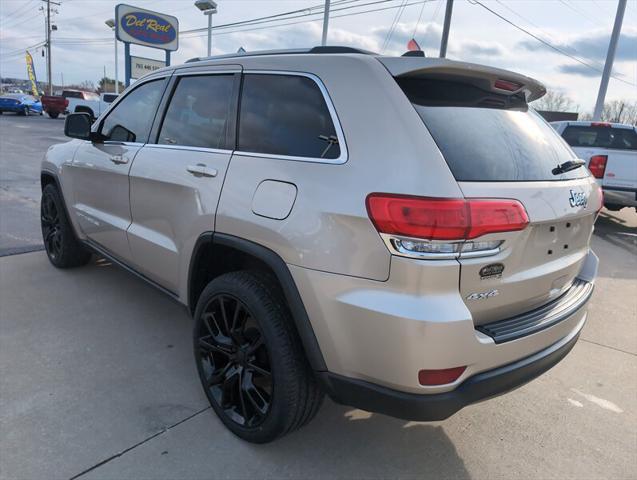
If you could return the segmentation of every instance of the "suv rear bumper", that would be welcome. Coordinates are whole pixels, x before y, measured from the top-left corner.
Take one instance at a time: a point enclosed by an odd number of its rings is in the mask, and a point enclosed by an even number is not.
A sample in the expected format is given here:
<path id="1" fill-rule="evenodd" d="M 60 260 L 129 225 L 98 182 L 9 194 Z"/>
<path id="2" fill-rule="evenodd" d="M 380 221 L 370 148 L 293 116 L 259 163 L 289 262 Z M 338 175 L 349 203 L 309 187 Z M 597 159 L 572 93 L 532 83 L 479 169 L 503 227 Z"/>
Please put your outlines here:
<path id="1" fill-rule="evenodd" d="M 537 353 L 512 363 L 487 371 L 479 373 L 469 378 L 453 391 L 436 394 L 417 394 L 402 392 L 371 383 L 326 372 L 321 374 L 322 383 L 327 393 L 335 402 L 373 412 L 384 414 L 398 418 L 417 421 L 435 421 L 444 420 L 466 406 L 508 392 L 521 386 L 542 374 L 561 361 L 573 347 L 579 338 L 580 328 L 570 336 Z"/>

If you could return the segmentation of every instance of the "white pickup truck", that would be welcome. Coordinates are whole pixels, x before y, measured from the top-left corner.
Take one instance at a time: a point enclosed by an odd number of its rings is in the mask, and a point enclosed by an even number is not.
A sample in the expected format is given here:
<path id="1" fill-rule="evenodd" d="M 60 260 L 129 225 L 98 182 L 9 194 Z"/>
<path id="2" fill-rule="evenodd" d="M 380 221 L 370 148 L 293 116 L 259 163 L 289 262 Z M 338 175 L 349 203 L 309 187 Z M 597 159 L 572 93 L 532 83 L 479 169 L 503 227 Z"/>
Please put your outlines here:
<path id="1" fill-rule="evenodd" d="M 637 130 L 635 126 L 625 124 L 601 122 L 579 121 L 562 121 L 550 123 L 571 147 L 578 157 L 586 161 L 586 165 L 602 187 L 604 194 L 604 206 L 610 210 L 619 210 L 624 207 L 634 207 L 637 211 Z"/>

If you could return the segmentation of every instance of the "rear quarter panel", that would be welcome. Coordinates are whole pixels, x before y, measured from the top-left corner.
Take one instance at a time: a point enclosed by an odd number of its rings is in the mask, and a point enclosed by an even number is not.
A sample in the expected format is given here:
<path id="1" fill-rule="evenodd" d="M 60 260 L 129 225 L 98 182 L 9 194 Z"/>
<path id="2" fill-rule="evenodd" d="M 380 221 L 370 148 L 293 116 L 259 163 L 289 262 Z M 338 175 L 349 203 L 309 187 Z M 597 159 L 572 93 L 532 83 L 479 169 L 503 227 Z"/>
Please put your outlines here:
<path id="1" fill-rule="evenodd" d="M 374 191 L 445 197 L 460 197 L 461 192 L 436 146 L 412 106 L 382 64 L 373 58 L 357 55 L 285 55 L 274 59 L 255 57 L 242 59 L 244 71 L 267 70 L 307 72 L 319 77 L 327 89 L 344 133 L 348 156 L 345 164 L 335 165 L 268 158 L 256 158 L 237 154 L 233 155 L 224 184 L 216 219 L 216 230 L 251 240 L 274 250 L 288 263 L 312 269 L 384 281 L 388 279 L 391 256 L 368 217 L 365 205 L 366 196 Z M 253 214 L 252 202 L 257 186 L 265 180 L 277 180 L 294 184 L 298 192 L 292 211 L 287 218 L 278 221 Z"/>

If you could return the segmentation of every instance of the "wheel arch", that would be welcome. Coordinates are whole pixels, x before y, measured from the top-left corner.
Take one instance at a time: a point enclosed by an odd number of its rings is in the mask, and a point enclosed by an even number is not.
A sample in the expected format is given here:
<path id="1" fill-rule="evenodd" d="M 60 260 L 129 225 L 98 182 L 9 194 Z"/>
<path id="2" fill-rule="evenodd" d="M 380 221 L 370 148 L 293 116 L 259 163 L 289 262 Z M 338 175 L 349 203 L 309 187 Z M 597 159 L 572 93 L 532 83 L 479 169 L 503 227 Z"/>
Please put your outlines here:
<path id="1" fill-rule="evenodd" d="M 275 252 L 266 247 L 245 239 L 222 233 L 206 232 L 200 236 L 195 245 L 189 266 L 188 285 L 188 308 L 192 315 L 195 310 L 197 301 L 201 293 L 209 281 L 224 273 L 238 270 L 253 269 L 270 272 L 277 279 L 293 318 L 295 328 L 300 338 L 307 358 L 314 371 L 327 371 L 326 365 L 307 313 L 293 278 L 284 260 Z"/>
<path id="2" fill-rule="evenodd" d="M 88 113 L 92 118 L 96 118 L 94 112 L 92 108 L 86 106 L 80 105 L 75 108 L 74 113 Z"/>

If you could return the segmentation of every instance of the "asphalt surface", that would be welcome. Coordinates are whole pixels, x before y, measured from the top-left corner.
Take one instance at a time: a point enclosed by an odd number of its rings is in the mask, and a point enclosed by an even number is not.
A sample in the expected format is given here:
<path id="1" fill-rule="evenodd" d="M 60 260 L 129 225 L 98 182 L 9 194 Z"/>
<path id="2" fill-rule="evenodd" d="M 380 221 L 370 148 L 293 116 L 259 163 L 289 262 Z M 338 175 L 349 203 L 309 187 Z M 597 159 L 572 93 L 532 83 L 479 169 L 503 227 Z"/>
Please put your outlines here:
<path id="1" fill-rule="evenodd" d="M 63 119 L 0 116 L 0 256 L 0 332 L 0 479 L 115 478 L 386 478 L 477 479 L 582 478 L 637 479 L 637 215 L 633 211 L 601 212 L 592 244 L 602 263 L 583 336 L 568 357 L 545 375 L 510 394 L 468 407 L 444 422 L 426 423 L 406 422 L 326 402 L 316 419 L 305 428 L 274 443 L 257 447 L 235 439 L 212 414 L 199 384 L 192 357 L 191 320 L 184 309 L 138 279 L 99 258 L 87 267 L 66 271 L 53 269 L 43 252 L 8 254 L 40 246 L 37 206 L 39 199 L 39 162 L 48 145 L 62 140 Z"/>

